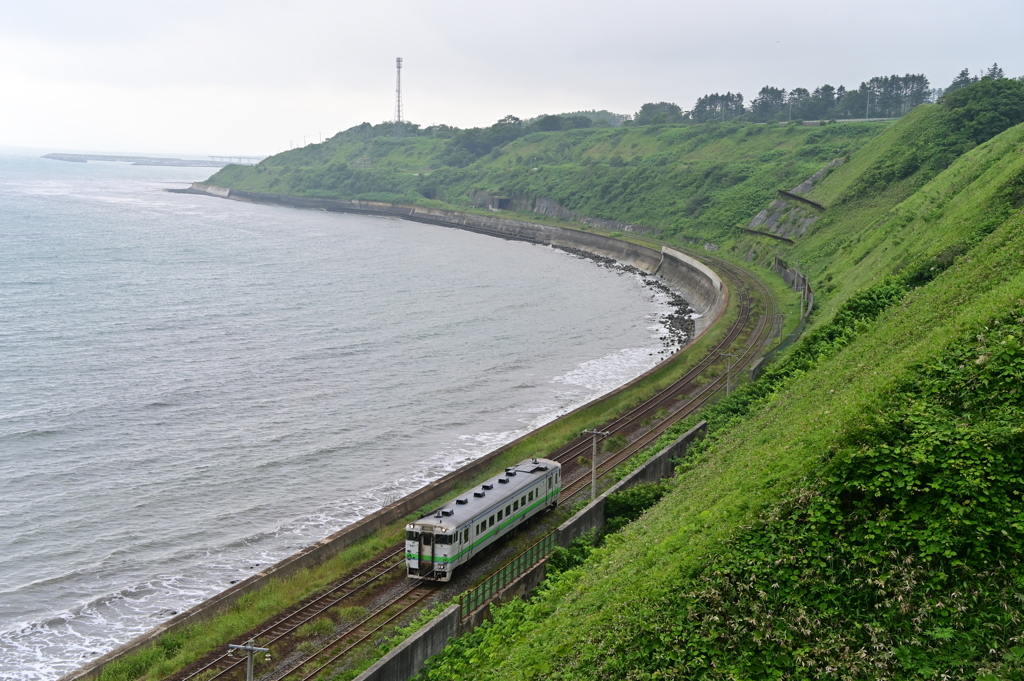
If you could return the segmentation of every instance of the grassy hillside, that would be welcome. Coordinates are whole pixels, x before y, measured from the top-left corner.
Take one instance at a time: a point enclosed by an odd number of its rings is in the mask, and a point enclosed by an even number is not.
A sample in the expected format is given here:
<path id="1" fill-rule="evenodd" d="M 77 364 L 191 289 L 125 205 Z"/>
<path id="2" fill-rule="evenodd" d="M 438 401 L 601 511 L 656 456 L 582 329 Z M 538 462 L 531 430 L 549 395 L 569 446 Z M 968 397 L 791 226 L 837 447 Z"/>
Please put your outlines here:
<path id="1" fill-rule="evenodd" d="M 425 675 L 432 679 L 777 679 L 1024 678 L 1024 424 L 1024 83 L 985 81 L 959 90 L 940 104 L 922 106 L 891 126 L 834 125 L 816 128 L 745 125 L 659 126 L 528 134 L 465 165 L 415 174 L 397 169 L 332 169 L 349 184 L 325 182 L 330 165 L 269 165 L 263 170 L 228 168 L 213 178 L 219 184 L 257 189 L 277 178 L 274 191 L 344 193 L 367 187 L 396 196 L 466 206 L 473 189 L 519 198 L 547 197 L 584 214 L 660 227 L 665 240 L 714 240 L 726 256 L 758 267 L 777 254 L 812 275 L 818 305 L 813 329 L 762 378 L 705 412 L 713 433 L 682 468 L 669 493 L 649 512 L 590 552 L 582 548 L 532 601 L 496 609 L 493 622 L 452 644 Z M 828 210 L 794 245 L 737 230 L 775 197 L 839 156 L 847 162 L 827 175 L 809 195 Z M 383 173 L 381 183 L 360 185 L 371 173 Z M 435 160 L 452 140 L 440 142 Z"/>
<path id="2" fill-rule="evenodd" d="M 1002 678 L 1017 678 L 1024 608 L 1019 595 L 1024 584 L 1024 476 L 1024 154 L 1024 126 L 1017 126 L 963 157 L 890 213 L 907 239 L 902 246 L 879 249 L 871 269 L 887 269 L 895 261 L 943 251 L 950 242 L 967 244 L 957 259 L 928 266 L 930 282 L 917 271 L 883 281 L 839 307 L 841 333 L 811 335 L 794 351 L 795 371 L 776 370 L 770 390 L 721 405 L 714 414 L 715 432 L 680 474 L 674 490 L 639 521 L 612 537 L 581 566 L 556 576 L 533 602 L 499 609 L 493 623 L 453 646 L 433 667 L 428 678 L 573 679 L 974 678 L 994 670 Z"/>
<path id="3" fill-rule="evenodd" d="M 718 238 L 729 235 L 774 197 L 777 189 L 790 189 L 835 158 L 851 153 L 887 127 L 887 123 L 841 124 L 821 127 L 787 126 L 729 123 L 722 125 L 664 125 L 531 133 L 493 150 L 467 167 L 443 166 L 454 140 L 435 138 L 363 138 L 350 130 L 324 142 L 274 156 L 253 167 L 229 166 L 212 176 L 209 183 L 244 190 L 337 199 L 362 198 L 466 208 L 476 190 L 512 197 L 529 206 L 541 196 L 587 216 L 637 223 L 665 230 L 666 234 L 697 238 Z"/>

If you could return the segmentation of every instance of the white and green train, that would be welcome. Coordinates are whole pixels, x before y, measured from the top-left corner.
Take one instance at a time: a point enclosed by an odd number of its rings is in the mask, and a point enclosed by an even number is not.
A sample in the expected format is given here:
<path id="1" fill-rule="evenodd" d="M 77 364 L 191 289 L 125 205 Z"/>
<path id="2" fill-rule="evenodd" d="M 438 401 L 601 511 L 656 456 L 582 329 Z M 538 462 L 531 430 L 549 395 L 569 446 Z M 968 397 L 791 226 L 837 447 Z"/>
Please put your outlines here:
<path id="1" fill-rule="evenodd" d="M 486 551 L 493 543 L 535 515 L 556 506 L 561 490 L 561 464 L 547 459 L 530 459 L 505 469 L 504 473 L 490 479 L 445 504 L 432 513 L 406 526 L 406 552 L 407 573 L 410 578 L 449 581 L 454 569 L 476 555 Z"/>

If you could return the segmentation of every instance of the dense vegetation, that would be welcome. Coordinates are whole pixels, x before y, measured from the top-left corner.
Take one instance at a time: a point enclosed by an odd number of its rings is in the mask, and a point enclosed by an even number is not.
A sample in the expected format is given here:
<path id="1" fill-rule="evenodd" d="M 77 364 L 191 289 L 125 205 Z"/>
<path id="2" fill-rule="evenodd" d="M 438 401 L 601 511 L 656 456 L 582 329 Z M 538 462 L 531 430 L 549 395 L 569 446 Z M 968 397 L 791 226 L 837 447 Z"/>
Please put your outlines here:
<path id="1" fill-rule="evenodd" d="M 847 124 L 819 127 L 751 125 L 728 123 L 716 125 L 644 126 L 528 133 L 464 168 L 442 168 L 418 174 L 412 170 L 430 163 L 431 154 L 462 154 L 471 141 L 379 138 L 361 142 L 337 138 L 265 160 L 255 168 L 228 166 L 209 181 L 239 189 L 327 198 L 362 198 L 427 203 L 429 198 L 457 208 L 471 207 L 475 190 L 513 197 L 522 210 L 530 211 L 536 198 L 545 198 L 587 216 L 639 223 L 674 234 L 715 239 L 746 223 L 782 188 L 791 188 L 835 158 L 849 154 L 883 130 L 886 124 Z M 487 130 L 498 139 L 512 123 L 502 123 Z M 372 168 L 357 168 L 359 158 L 376 158 Z"/>
<path id="2" fill-rule="evenodd" d="M 893 125 L 845 124 L 815 128 L 728 123 L 658 125 L 532 133 L 514 140 L 461 169 L 448 168 L 408 180 L 450 204 L 465 202 L 472 188 L 518 197 L 548 197 L 584 214 L 658 225 L 666 238 L 715 239 L 725 255 L 759 264 L 778 254 L 811 275 L 819 305 L 815 326 L 762 377 L 704 413 L 712 427 L 655 506 L 642 515 L 627 511 L 603 545 L 559 553 L 558 570 L 533 600 L 497 608 L 492 622 L 455 643 L 425 673 L 426 678 L 533 679 L 825 679 L 1022 678 L 1024 668 L 1024 391 L 1024 83 L 992 77 L 954 89 L 937 104 L 919 107 Z M 837 156 L 847 159 L 809 194 L 829 210 L 794 247 L 736 230 L 773 197 Z M 238 172 L 237 182 L 247 182 L 269 170 Z M 690 424 L 680 423 L 659 446 Z"/>
<path id="3" fill-rule="evenodd" d="M 897 206 L 911 217 L 903 229 L 968 239 L 973 244 L 947 263 L 932 257 L 944 249 L 942 239 L 898 275 L 851 294 L 764 379 L 710 410 L 713 433 L 681 470 L 675 488 L 648 513 L 577 566 L 553 578 L 533 601 L 500 608 L 490 626 L 473 635 L 472 645 L 456 644 L 434 662 L 428 678 L 576 679 L 735 678 L 1019 678 L 1022 663 L 1024 515 L 1024 271 L 1023 126 L 1018 126 L 965 156 L 925 186 L 912 206 Z M 945 196 L 954 189 L 963 210 L 979 216 L 1001 216 L 981 234 Z M 884 273 L 888 261 L 863 260 L 861 266 Z"/>

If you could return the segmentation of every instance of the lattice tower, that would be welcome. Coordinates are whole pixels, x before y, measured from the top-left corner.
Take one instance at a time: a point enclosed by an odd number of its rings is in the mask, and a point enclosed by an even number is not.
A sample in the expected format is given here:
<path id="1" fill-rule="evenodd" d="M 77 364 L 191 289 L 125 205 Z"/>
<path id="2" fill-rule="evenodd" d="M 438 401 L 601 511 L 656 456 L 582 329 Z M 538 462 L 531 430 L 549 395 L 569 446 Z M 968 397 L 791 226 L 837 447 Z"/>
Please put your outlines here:
<path id="1" fill-rule="evenodd" d="M 397 56 L 396 61 L 397 72 L 396 83 L 395 125 L 395 137 L 402 137 L 403 118 L 402 105 L 401 82 L 401 72 L 403 59 Z"/>

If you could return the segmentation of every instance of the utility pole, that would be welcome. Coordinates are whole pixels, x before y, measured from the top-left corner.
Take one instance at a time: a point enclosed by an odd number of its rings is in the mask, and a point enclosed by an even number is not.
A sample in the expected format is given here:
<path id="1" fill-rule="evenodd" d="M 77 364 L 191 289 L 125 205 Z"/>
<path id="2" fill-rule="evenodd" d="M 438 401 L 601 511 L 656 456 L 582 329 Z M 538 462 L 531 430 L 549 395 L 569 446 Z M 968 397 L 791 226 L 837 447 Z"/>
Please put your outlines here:
<path id="1" fill-rule="evenodd" d="M 784 314 L 778 312 L 775 316 L 778 320 L 779 324 L 778 341 L 778 345 L 781 346 L 782 342 L 783 333 L 784 325 Z"/>
<path id="2" fill-rule="evenodd" d="M 727 397 L 730 393 L 731 389 L 731 365 L 733 357 L 734 358 L 738 356 L 734 354 L 724 353 L 722 355 L 728 357 L 727 374 Z"/>
<path id="3" fill-rule="evenodd" d="M 598 450 L 597 446 L 598 440 L 598 436 L 606 437 L 611 433 L 594 430 L 585 430 L 584 434 L 592 434 L 592 480 L 591 501 L 593 502 L 596 497 L 597 484 L 596 480 L 597 476 L 597 466 Z"/>
<path id="4" fill-rule="evenodd" d="M 240 650 L 245 652 L 247 656 L 247 664 L 246 681 L 253 681 L 254 673 L 254 653 L 258 651 L 266 653 L 266 661 L 270 662 L 270 651 L 268 648 L 256 647 L 252 638 L 245 645 L 237 645 L 229 644 L 229 651 L 236 651 Z"/>

